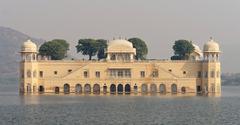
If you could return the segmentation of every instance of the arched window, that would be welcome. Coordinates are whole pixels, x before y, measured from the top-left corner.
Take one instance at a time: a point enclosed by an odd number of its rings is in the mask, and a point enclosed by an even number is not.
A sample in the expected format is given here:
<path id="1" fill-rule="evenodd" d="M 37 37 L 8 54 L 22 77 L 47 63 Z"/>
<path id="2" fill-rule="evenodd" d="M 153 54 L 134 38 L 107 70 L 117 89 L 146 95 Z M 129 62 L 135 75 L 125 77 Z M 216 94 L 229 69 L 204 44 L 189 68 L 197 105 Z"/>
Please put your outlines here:
<path id="1" fill-rule="evenodd" d="M 183 94 L 186 93 L 186 87 L 182 87 L 181 90 L 181 91 Z"/>
<path id="2" fill-rule="evenodd" d="M 166 92 L 166 85 L 162 84 L 160 84 L 159 90 L 161 94 L 167 93 Z"/>
<path id="3" fill-rule="evenodd" d="M 147 93 L 148 92 L 148 88 L 147 84 L 142 84 L 141 89 L 142 87 L 142 93 Z"/>
<path id="4" fill-rule="evenodd" d="M 177 93 L 177 85 L 176 84 L 172 84 L 171 87 L 172 93 L 175 94 Z"/>
<path id="5" fill-rule="evenodd" d="M 30 78 L 31 76 L 31 70 L 27 70 L 27 77 Z"/>
<path id="6" fill-rule="evenodd" d="M 81 84 L 76 84 L 75 88 L 75 92 L 79 94 L 82 93 L 82 88 Z"/>
<path id="7" fill-rule="evenodd" d="M 85 84 L 84 89 L 85 94 L 90 94 L 91 92 L 91 88 L 90 84 Z"/>
<path id="8" fill-rule="evenodd" d="M 55 87 L 54 90 L 54 91 L 57 95 L 60 91 L 60 88 L 59 87 Z"/>
<path id="9" fill-rule="evenodd" d="M 117 88 L 118 94 L 122 94 L 123 92 L 123 85 L 122 84 L 118 84 Z"/>
<path id="10" fill-rule="evenodd" d="M 100 85 L 98 84 L 94 84 L 93 89 L 93 93 L 96 94 L 100 94 Z"/>
<path id="11" fill-rule="evenodd" d="M 116 85 L 115 84 L 111 84 L 110 88 L 110 92 L 111 94 L 115 94 L 116 92 Z"/>
<path id="12" fill-rule="evenodd" d="M 70 93 L 70 85 L 68 84 L 64 84 L 64 93 L 66 94 Z"/>
<path id="13" fill-rule="evenodd" d="M 126 84 L 125 87 L 125 93 L 130 94 L 131 90 L 131 88 L 130 84 Z"/>
<path id="14" fill-rule="evenodd" d="M 151 84 L 150 87 L 151 93 L 156 93 L 157 92 L 157 88 L 156 84 Z"/>

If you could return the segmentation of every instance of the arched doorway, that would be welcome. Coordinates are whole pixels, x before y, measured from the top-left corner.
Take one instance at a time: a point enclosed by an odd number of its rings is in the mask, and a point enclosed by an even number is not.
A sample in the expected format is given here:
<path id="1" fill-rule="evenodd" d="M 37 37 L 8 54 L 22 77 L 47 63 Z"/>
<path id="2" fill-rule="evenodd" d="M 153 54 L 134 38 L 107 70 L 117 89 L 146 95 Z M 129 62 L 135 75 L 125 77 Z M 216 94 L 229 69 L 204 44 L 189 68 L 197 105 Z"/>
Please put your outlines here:
<path id="1" fill-rule="evenodd" d="M 148 92 L 148 88 L 147 84 L 142 84 L 142 93 L 147 93 Z"/>
<path id="2" fill-rule="evenodd" d="M 70 85 L 68 84 L 64 84 L 64 92 L 65 94 L 69 94 L 70 92 Z"/>
<path id="3" fill-rule="evenodd" d="M 110 92 L 111 94 L 115 94 L 116 92 L 116 85 L 115 84 L 111 84 L 110 88 Z"/>
<path id="4" fill-rule="evenodd" d="M 186 87 L 182 87 L 181 90 L 181 91 L 183 94 L 186 93 Z"/>
<path id="5" fill-rule="evenodd" d="M 176 84 L 172 84 L 171 87 L 171 92 L 174 94 L 178 93 L 177 92 L 177 85 Z"/>
<path id="6" fill-rule="evenodd" d="M 166 86 L 164 84 L 160 84 L 159 89 L 159 90 L 161 94 L 165 94 L 166 92 Z"/>
<path id="7" fill-rule="evenodd" d="M 86 94 L 90 94 L 91 92 L 91 88 L 90 84 L 85 84 L 84 89 L 84 93 Z"/>
<path id="8" fill-rule="evenodd" d="M 150 90 L 152 94 L 157 93 L 157 88 L 156 84 L 151 84 L 150 86 Z"/>
<path id="9" fill-rule="evenodd" d="M 59 87 L 55 87 L 54 90 L 54 91 L 57 95 L 58 93 L 59 95 L 60 89 Z"/>
<path id="10" fill-rule="evenodd" d="M 100 94 L 100 85 L 98 84 L 94 84 L 93 89 L 93 93 L 96 94 Z"/>
<path id="11" fill-rule="evenodd" d="M 125 87 L 125 92 L 126 94 L 130 94 L 131 90 L 131 88 L 129 84 L 126 84 Z"/>
<path id="12" fill-rule="evenodd" d="M 103 87 L 103 93 L 106 94 L 107 92 L 107 86 L 105 84 Z"/>
<path id="13" fill-rule="evenodd" d="M 82 86 L 80 84 L 76 84 L 75 88 L 75 92 L 79 94 L 82 93 Z"/>
<path id="14" fill-rule="evenodd" d="M 41 84 L 39 87 L 39 93 L 44 93 L 44 88 Z"/>
<path id="15" fill-rule="evenodd" d="M 122 84 L 118 84 L 117 90 L 118 92 L 118 94 L 122 94 L 123 92 L 123 85 Z"/>
<path id="16" fill-rule="evenodd" d="M 138 87 L 135 83 L 134 88 L 134 93 L 138 93 Z"/>

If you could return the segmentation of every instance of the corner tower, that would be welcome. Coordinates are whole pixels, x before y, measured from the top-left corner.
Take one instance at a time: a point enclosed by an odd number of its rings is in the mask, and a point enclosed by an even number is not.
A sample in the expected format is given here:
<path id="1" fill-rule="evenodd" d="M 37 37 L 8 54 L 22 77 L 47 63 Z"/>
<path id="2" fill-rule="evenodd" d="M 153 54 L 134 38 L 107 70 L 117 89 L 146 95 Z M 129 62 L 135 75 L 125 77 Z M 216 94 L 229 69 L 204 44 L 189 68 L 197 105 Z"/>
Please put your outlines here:
<path id="1" fill-rule="evenodd" d="M 219 44 L 211 38 L 210 39 L 206 44 L 205 42 L 203 53 L 204 58 L 203 63 L 203 82 L 202 86 L 205 93 L 221 93 L 221 65 L 219 60 L 220 52 L 221 52 L 220 49 Z"/>
<path id="2" fill-rule="evenodd" d="M 20 53 L 21 53 L 20 71 L 20 80 L 19 78 L 20 86 L 20 93 L 30 93 L 37 92 L 37 83 L 38 85 L 37 76 L 38 69 L 37 56 L 37 45 L 30 40 L 27 40 L 27 41 L 23 43 Z"/>

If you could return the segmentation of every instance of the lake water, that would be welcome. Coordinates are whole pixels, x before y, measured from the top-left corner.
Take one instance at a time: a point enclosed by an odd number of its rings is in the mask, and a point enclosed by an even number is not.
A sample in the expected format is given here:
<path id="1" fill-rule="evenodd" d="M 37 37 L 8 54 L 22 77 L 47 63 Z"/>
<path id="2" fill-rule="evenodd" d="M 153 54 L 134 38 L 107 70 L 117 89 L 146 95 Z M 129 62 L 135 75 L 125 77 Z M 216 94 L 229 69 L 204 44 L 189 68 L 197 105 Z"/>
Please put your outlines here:
<path id="1" fill-rule="evenodd" d="M 222 97 L 206 96 L 169 96 L 171 95 L 163 96 L 157 95 L 151 96 L 147 95 L 143 96 L 125 95 L 108 95 L 104 96 L 84 95 L 33 95 L 19 96 L 17 90 L 17 85 L 9 85 L 3 84 L 0 88 L 0 125 L 10 125 L 14 124 L 25 125 L 76 125 L 80 124 L 87 125 L 105 125 L 109 124 L 116 125 L 114 124 L 135 125 L 176 125 L 228 125 L 235 125 L 240 124 L 240 87 L 223 87 Z"/>

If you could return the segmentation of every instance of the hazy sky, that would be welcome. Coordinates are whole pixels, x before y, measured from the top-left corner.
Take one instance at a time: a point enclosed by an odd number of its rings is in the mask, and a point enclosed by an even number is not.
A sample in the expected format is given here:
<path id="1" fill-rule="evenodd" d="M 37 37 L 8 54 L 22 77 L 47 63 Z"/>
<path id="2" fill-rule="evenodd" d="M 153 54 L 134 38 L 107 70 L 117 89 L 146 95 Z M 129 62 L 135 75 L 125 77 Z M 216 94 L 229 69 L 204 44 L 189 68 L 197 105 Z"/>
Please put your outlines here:
<path id="1" fill-rule="evenodd" d="M 240 0 L 0 0 L 0 26 L 10 27 L 34 37 L 49 40 L 56 38 L 62 38 L 68 40 L 74 47 L 79 38 L 102 38 L 111 40 L 112 38 L 121 36 L 129 38 L 132 37 L 139 37 L 146 41 L 149 48 L 149 58 L 157 58 L 164 59 L 169 58 L 172 54 L 172 46 L 175 40 L 180 39 L 185 39 L 192 40 L 202 48 L 203 44 L 208 41 L 211 36 L 221 44 L 222 56 L 221 54 L 223 72 L 240 72 L 240 61 L 239 57 L 240 51 L 239 46 L 240 48 Z"/>

